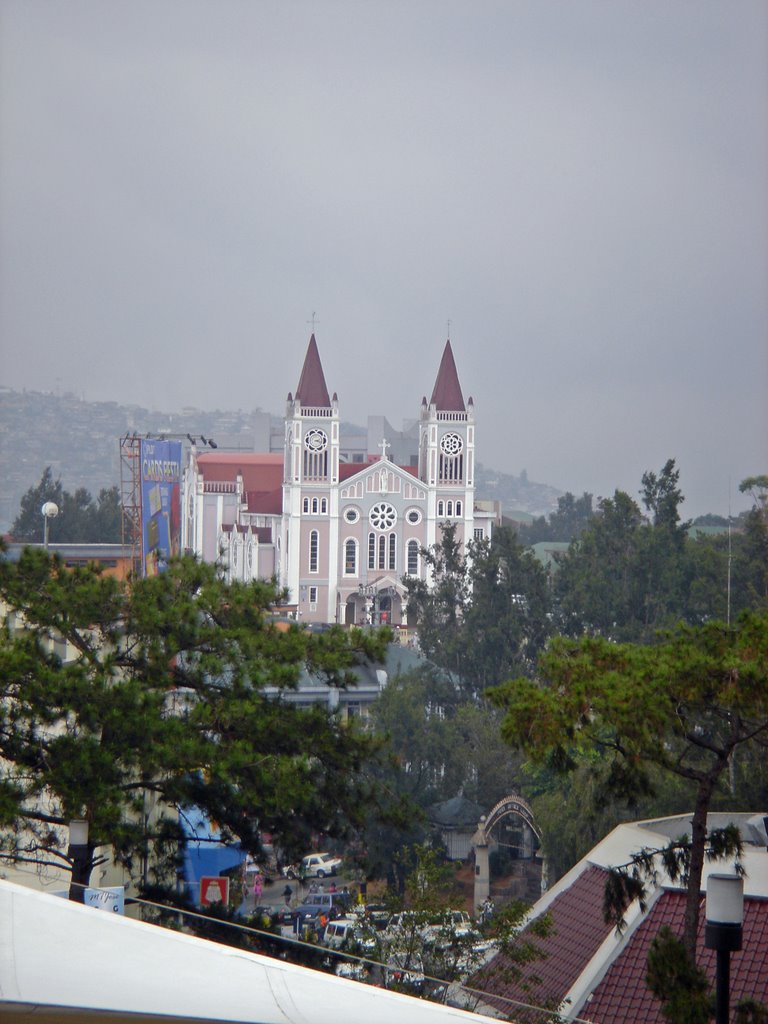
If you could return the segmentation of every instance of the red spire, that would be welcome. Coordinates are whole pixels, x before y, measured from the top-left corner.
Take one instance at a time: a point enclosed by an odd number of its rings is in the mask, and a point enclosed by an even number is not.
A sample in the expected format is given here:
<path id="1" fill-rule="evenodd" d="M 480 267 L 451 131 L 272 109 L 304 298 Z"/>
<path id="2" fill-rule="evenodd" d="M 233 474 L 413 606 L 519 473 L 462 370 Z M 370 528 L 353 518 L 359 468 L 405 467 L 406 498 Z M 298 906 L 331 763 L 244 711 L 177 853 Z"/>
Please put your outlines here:
<path id="1" fill-rule="evenodd" d="M 295 395 L 295 399 L 301 402 L 302 406 L 329 408 L 331 404 L 317 347 L 314 332 L 311 336 L 300 379 Z"/>
<path id="2" fill-rule="evenodd" d="M 465 406 L 449 339 L 445 347 L 432 395 L 430 404 L 434 404 L 440 411 L 465 411 Z"/>

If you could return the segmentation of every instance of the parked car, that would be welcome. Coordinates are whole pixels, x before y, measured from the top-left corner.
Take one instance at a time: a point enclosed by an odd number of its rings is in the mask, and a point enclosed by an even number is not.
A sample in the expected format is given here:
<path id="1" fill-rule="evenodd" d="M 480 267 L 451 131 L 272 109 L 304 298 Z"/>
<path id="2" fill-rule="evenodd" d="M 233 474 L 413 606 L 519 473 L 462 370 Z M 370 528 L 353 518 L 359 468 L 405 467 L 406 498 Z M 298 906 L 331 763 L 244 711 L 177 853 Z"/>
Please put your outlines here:
<path id="1" fill-rule="evenodd" d="M 305 878 L 321 878 L 337 875 L 342 865 L 342 860 L 327 853 L 317 853 L 304 856 L 298 865 L 289 865 L 282 870 L 284 874 L 288 879 Z"/>
<path id="2" fill-rule="evenodd" d="M 316 893 L 307 895 L 302 902 L 292 913 L 292 922 L 299 927 L 308 924 L 315 924 L 321 914 L 330 920 L 334 920 L 345 915 L 349 907 L 350 899 L 348 895 L 340 893 Z"/>
<path id="3" fill-rule="evenodd" d="M 357 916 L 346 916 L 329 921 L 326 926 L 322 940 L 322 944 L 332 949 L 340 949 L 345 948 L 349 950 L 357 947 L 365 953 L 370 954 L 376 949 L 376 941 L 372 931 L 362 926 Z"/>
<path id="4" fill-rule="evenodd" d="M 419 993 L 423 988 L 425 980 L 423 963 L 421 957 L 418 953 L 411 953 L 407 954 L 395 952 L 390 957 L 384 972 L 384 988 L 397 988 L 398 990 Z"/>

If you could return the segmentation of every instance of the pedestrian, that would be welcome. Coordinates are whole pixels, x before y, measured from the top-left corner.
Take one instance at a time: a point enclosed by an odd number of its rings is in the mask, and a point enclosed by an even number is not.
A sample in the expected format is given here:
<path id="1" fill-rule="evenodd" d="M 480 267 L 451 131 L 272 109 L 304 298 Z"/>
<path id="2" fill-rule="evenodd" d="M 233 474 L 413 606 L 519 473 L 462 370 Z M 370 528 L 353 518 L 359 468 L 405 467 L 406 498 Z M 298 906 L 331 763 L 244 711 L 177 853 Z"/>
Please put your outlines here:
<path id="1" fill-rule="evenodd" d="M 332 893 L 336 893 L 337 891 L 336 883 L 332 882 L 331 883 L 329 887 L 329 892 Z"/>
<path id="2" fill-rule="evenodd" d="M 253 894 L 256 905 L 260 902 L 263 891 L 263 880 L 259 871 L 257 871 L 254 878 L 253 887 Z"/>
<path id="3" fill-rule="evenodd" d="M 283 895 L 286 905 L 290 905 L 291 898 L 293 893 L 293 891 L 290 885 L 287 883 L 283 891 Z"/>

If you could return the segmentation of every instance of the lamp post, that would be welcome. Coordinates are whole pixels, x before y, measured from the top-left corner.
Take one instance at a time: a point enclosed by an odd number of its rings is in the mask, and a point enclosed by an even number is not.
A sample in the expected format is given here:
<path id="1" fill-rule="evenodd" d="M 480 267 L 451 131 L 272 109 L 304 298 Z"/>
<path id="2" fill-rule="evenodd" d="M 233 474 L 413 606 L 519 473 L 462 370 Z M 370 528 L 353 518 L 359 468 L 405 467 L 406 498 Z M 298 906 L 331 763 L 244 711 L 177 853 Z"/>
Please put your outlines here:
<path id="1" fill-rule="evenodd" d="M 69 841 L 68 856 L 72 862 L 72 871 L 69 895 L 70 901 L 84 903 L 84 891 L 90 877 L 91 859 L 88 843 L 89 825 L 87 820 L 75 819 L 69 822 Z"/>
<path id="2" fill-rule="evenodd" d="M 730 983 L 730 953 L 742 949 L 743 895 L 743 879 L 737 875 L 711 874 L 707 881 L 705 947 L 717 951 L 716 982 L 716 1024 L 728 1024 L 729 1018 Z"/>
<path id="3" fill-rule="evenodd" d="M 49 520 L 56 517 L 59 513 L 59 507 L 53 501 L 48 501 L 43 504 L 41 510 L 44 520 L 44 549 L 48 550 L 49 524 Z"/>
<path id="4" fill-rule="evenodd" d="M 370 625 L 377 625 L 377 595 L 376 586 L 369 584 L 360 584 L 358 587 L 359 594 L 365 599 L 366 612 L 370 615 Z"/>

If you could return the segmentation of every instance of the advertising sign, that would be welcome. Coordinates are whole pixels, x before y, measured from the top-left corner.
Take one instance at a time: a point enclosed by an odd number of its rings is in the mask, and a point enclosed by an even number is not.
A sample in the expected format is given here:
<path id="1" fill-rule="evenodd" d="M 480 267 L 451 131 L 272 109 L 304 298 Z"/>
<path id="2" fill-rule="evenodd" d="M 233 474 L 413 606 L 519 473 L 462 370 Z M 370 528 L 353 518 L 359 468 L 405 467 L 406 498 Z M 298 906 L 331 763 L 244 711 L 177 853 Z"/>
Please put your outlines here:
<path id="1" fill-rule="evenodd" d="M 125 891 L 123 886 L 116 886 L 99 889 L 87 888 L 84 891 L 84 903 L 91 906 L 114 913 L 124 914 L 124 895 Z"/>
<path id="2" fill-rule="evenodd" d="M 203 876 L 200 880 L 200 906 L 209 906 L 215 904 L 220 904 L 227 905 L 229 898 L 229 885 L 230 879 L 225 876 Z"/>
<path id="3" fill-rule="evenodd" d="M 142 570 L 145 576 L 156 575 L 167 567 L 168 559 L 180 553 L 181 508 L 180 503 L 181 468 L 181 442 L 149 439 L 142 439 L 140 446 L 141 484 Z"/>

